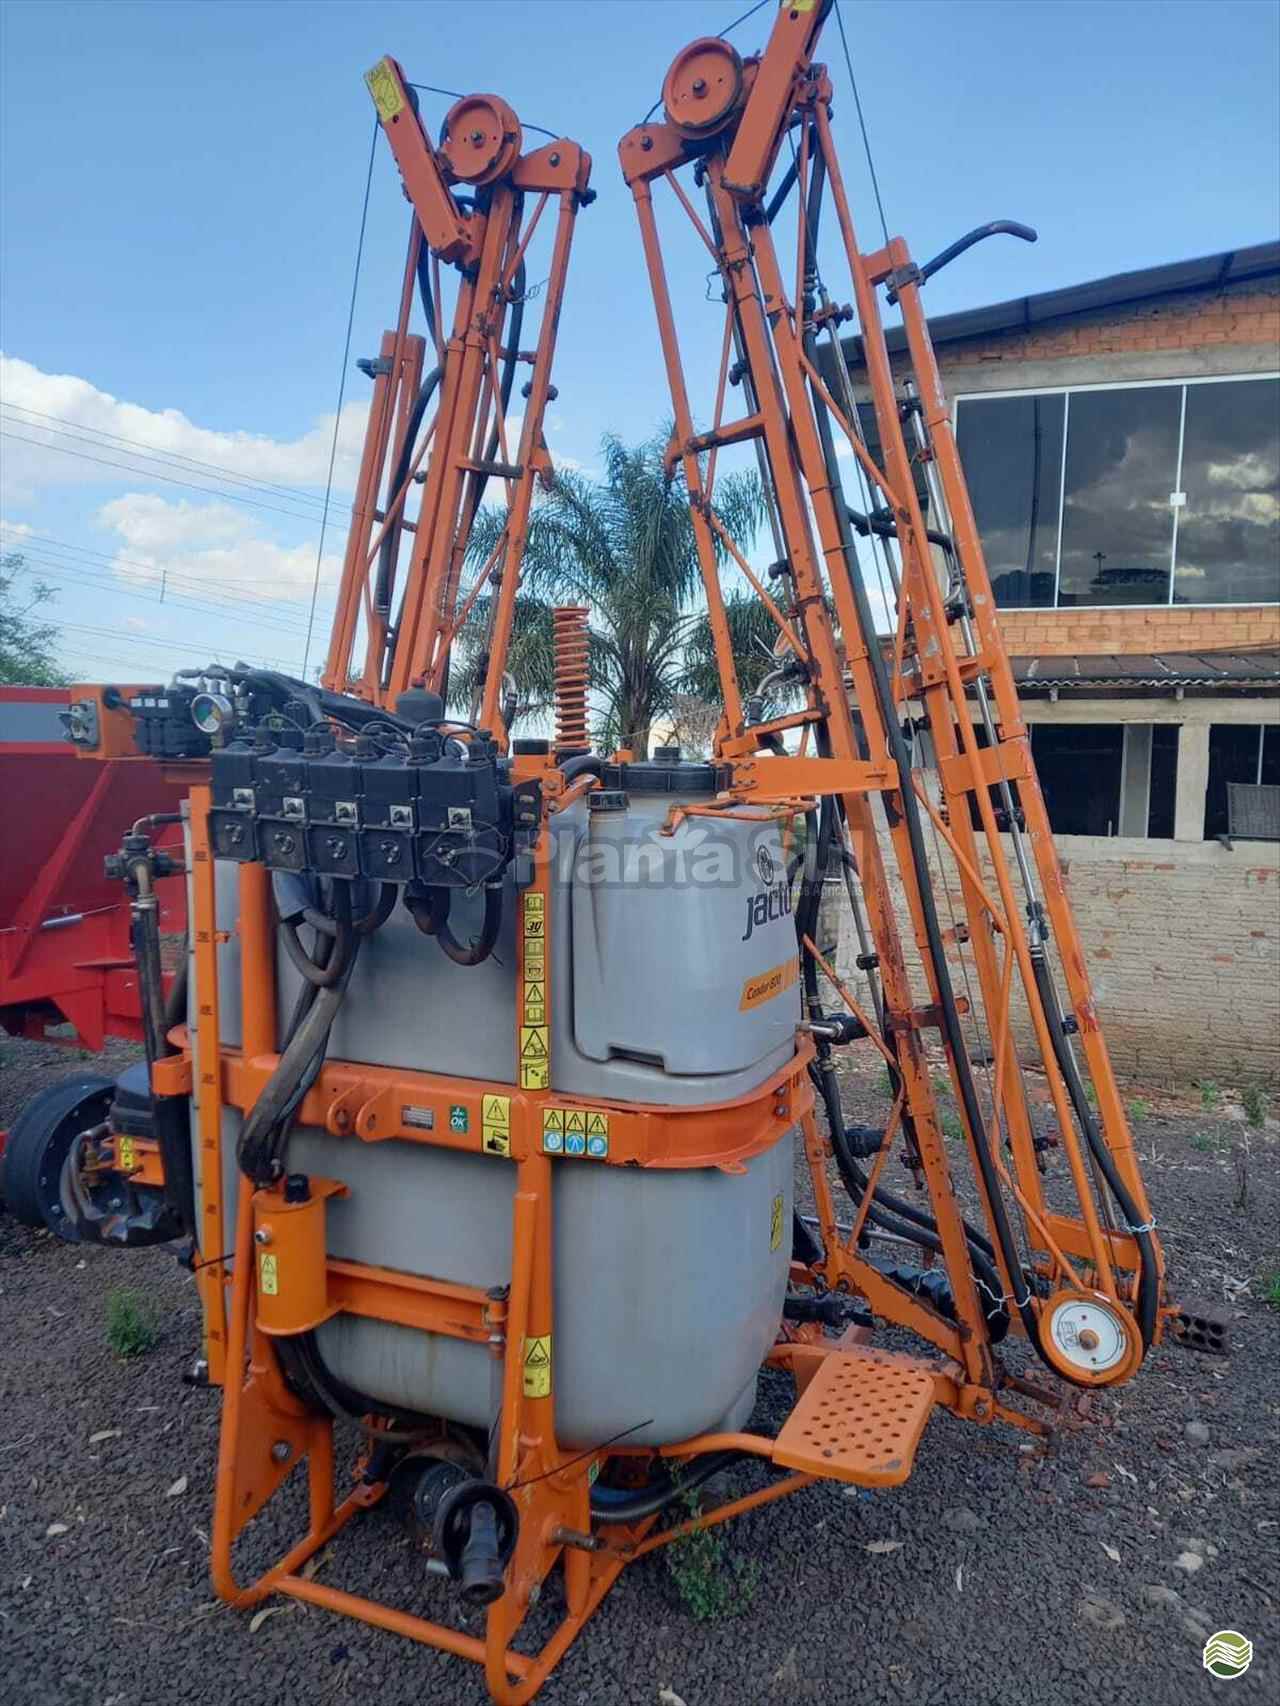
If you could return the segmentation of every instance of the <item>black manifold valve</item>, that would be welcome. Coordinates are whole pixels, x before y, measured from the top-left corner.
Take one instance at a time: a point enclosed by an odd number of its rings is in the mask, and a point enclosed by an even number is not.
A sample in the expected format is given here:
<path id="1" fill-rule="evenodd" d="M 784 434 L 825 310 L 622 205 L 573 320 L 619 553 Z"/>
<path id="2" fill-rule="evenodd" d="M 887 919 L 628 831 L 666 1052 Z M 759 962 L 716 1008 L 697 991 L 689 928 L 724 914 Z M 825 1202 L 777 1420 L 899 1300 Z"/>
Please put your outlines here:
<path id="1" fill-rule="evenodd" d="M 513 783 L 509 765 L 487 733 L 474 732 L 465 743 L 443 731 L 437 718 L 364 732 L 340 747 L 329 722 L 317 722 L 305 731 L 263 725 L 212 754 L 211 836 L 216 857 L 240 862 L 260 861 L 275 871 L 468 891 L 502 880 L 511 861 L 529 852 L 539 819 L 539 790 L 537 782 Z"/>

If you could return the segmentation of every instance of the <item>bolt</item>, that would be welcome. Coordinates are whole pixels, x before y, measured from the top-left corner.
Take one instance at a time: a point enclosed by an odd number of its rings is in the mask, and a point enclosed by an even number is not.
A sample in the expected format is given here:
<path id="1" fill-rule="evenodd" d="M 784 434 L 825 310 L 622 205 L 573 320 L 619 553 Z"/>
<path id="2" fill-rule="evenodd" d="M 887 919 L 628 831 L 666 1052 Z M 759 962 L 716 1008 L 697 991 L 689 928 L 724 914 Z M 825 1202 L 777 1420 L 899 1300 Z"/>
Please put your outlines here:
<path id="1" fill-rule="evenodd" d="M 265 1227 L 261 1227 L 256 1230 L 254 1235 L 255 1241 L 258 1245 L 263 1246 L 270 1244 L 272 1237 L 270 1230 Z"/>
<path id="2" fill-rule="evenodd" d="M 553 151 L 549 157 L 549 164 L 553 167 L 557 167 L 560 163 L 561 157 L 559 151 Z"/>
<path id="3" fill-rule="evenodd" d="M 271 1450 L 271 1455 L 274 1461 L 281 1464 L 285 1463 L 292 1454 L 292 1449 L 288 1441 L 281 1439 L 272 1443 Z"/>
<path id="4" fill-rule="evenodd" d="M 470 135 L 470 140 L 473 146 L 480 147 L 484 141 L 483 132 L 479 130 L 475 130 Z"/>
<path id="5" fill-rule="evenodd" d="M 1085 1328 L 1078 1333 L 1078 1342 L 1081 1348 L 1087 1351 L 1093 1351 L 1097 1349 L 1100 1342 L 1099 1335 L 1093 1329 Z"/>
<path id="6" fill-rule="evenodd" d="M 707 86 L 705 79 L 700 77 L 695 79 L 692 86 L 693 92 L 696 96 L 701 96 L 706 92 Z"/>
<path id="7" fill-rule="evenodd" d="M 643 151 L 651 151 L 653 147 L 653 140 L 651 136 L 647 134 L 641 137 L 641 147 Z"/>

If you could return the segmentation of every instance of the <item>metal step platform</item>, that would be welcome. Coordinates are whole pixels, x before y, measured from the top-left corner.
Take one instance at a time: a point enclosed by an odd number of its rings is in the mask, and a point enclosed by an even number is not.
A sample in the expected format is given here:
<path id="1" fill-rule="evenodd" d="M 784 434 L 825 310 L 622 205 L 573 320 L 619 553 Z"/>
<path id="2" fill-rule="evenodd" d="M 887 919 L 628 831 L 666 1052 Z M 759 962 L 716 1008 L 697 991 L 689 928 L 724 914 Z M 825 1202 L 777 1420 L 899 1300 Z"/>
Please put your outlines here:
<path id="1" fill-rule="evenodd" d="M 829 1353 L 813 1375 L 776 1440 L 771 1459 L 780 1466 L 824 1477 L 869 1486 L 897 1486 L 908 1480 L 917 1447 L 936 1400 L 934 1376 L 918 1365 L 883 1352 L 864 1351 Z"/>

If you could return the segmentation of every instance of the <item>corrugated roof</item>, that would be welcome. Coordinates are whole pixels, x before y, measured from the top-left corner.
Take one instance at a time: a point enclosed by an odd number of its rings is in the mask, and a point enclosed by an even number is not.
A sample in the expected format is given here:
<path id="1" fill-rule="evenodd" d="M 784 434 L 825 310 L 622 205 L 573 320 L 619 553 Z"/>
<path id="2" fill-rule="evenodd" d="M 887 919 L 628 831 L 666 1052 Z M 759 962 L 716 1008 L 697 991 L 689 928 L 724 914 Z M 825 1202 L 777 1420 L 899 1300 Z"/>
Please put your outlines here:
<path id="1" fill-rule="evenodd" d="M 1257 650 L 1245 652 L 1068 656 L 1021 656 L 1010 659 L 1016 682 L 1023 689 L 1068 689 L 1084 687 L 1119 687 L 1137 689 L 1197 688 L 1201 689 L 1280 688 L 1280 649 Z"/>
<path id="2" fill-rule="evenodd" d="M 1261 277 L 1280 275 L 1280 240 L 1123 273 L 934 318 L 928 322 L 934 347 L 1003 331 L 1025 330 L 1048 321 L 1172 294 L 1215 289 Z M 862 365 L 860 337 L 845 339 L 846 356 L 851 364 Z M 896 354 L 906 347 L 900 326 L 887 331 L 889 350 Z"/>

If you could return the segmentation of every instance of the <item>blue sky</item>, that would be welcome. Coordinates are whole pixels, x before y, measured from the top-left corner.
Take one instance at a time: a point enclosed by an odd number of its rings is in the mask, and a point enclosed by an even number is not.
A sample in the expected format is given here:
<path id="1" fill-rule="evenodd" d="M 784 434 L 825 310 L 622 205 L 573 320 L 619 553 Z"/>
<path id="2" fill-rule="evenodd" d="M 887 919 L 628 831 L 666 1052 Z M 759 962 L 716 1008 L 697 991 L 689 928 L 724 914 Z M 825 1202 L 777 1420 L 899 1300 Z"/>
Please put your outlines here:
<path id="1" fill-rule="evenodd" d="M 88 674 L 163 673 L 211 646 L 298 666 L 373 116 L 361 73 L 387 51 L 419 82 L 502 93 L 525 120 L 570 134 L 593 153 L 598 201 L 580 217 L 557 361 L 551 449 L 589 468 L 602 430 L 645 436 L 667 413 L 665 385 L 630 198 L 616 170 L 617 138 L 654 103 L 670 59 L 693 36 L 719 30 L 749 3 L 745 0 L 90 0 L 8 0 L 1 10 L 4 126 L 0 189 L 0 343 L 4 349 L 3 540 L 58 586 L 66 663 Z M 1039 245 L 986 244 L 929 285 L 927 304 L 936 313 L 1274 237 L 1280 223 L 1279 8 L 1270 0 L 842 0 L 888 218 L 922 260 L 973 224 L 1004 215 L 1038 226 Z M 407 218 L 393 161 L 379 143 L 352 355 L 370 354 L 394 312 Z M 279 486 L 278 495 L 202 475 L 203 494 L 150 477 L 122 442 L 123 470 L 88 461 L 105 431 Z M 714 378 L 721 310 L 703 302 L 705 257 L 681 242 L 671 255 L 689 366 Z M 878 230 L 835 21 L 821 44 L 836 86 L 836 131 L 867 247 Z M 339 474 L 349 476 L 367 382 L 351 376 Z M 769 6 L 732 36 L 743 53 L 764 43 Z M 346 514 L 339 503 L 325 553 L 340 553 Z M 77 424 L 81 437 L 48 439 L 46 418 Z M 423 96 L 427 118 L 442 118 L 448 99 Z"/>

